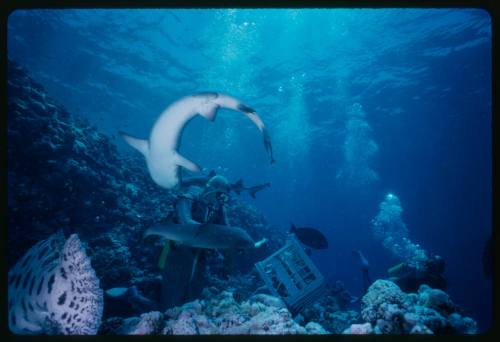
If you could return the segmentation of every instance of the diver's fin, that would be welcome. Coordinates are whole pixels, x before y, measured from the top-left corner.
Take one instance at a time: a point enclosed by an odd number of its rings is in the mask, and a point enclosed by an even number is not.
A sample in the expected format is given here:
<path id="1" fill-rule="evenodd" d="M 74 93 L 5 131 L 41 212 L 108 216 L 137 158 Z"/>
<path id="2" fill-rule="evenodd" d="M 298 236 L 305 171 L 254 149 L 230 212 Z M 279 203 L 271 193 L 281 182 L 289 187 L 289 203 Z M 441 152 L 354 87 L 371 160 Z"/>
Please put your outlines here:
<path id="1" fill-rule="evenodd" d="M 122 137 L 128 144 L 136 149 L 140 152 L 146 157 L 149 150 L 149 144 L 148 140 L 136 138 L 121 131 L 119 131 L 119 133 Z"/>
<path id="2" fill-rule="evenodd" d="M 165 268 L 168 255 L 170 251 L 170 244 L 171 244 L 170 240 L 167 240 L 165 243 L 159 258 L 158 265 L 158 267 L 162 270 Z"/>
<path id="3" fill-rule="evenodd" d="M 190 171 L 195 172 L 200 172 L 201 169 L 200 168 L 198 165 L 187 159 L 178 153 L 177 152 L 174 156 L 174 163 L 187 169 Z"/>

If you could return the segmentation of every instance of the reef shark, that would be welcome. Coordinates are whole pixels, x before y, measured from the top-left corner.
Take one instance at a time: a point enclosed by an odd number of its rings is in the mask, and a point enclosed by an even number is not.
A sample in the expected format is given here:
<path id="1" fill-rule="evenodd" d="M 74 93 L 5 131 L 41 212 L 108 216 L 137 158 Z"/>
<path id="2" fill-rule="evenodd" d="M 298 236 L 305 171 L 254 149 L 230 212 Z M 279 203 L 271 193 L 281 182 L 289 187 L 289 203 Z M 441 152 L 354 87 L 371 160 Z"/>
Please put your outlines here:
<path id="1" fill-rule="evenodd" d="M 147 229 L 144 234 L 144 238 L 150 235 L 157 235 L 182 245 L 196 248 L 215 249 L 245 249 L 259 247 L 244 229 L 238 227 L 211 223 L 197 224 L 180 224 L 168 223 L 154 225 Z"/>
<path id="2" fill-rule="evenodd" d="M 256 193 L 266 188 L 271 186 L 271 183 L 267 182 L 268 183 L 260 184 L 255 186 L 249 187 L 245 187 L 241 178 L 240 180 L 235 183 L 230 185 L 231 189 L 232 190 L 239 195 L 243 191 L 247 191 L 250 195 L 252 198 L 256 198 Z"/>
<path id="3" fill-rule="evenodd" d="M 226 108 L 241 112 L 246 116 L 256 125 L 263 135 L 264 145 L 273 163 L 272 147 L 269 135 L 260 117 L 256 114 L 255 110 L 243 104 L 235 98 L 225 94 L 212 92 L 186 96 L 174 102 L 161 113 L 152 128 L 149 139 L 140 139 L 119 131 L 125 141 L 144 155 L 150 175 L 155 183 L 164 188 L 170 189 L 178 186 L 180 178 L 179 166 L 181 166 L 192 172 L 200 172 L 199 166 L 181 155 L 178 151 L 183 130 L 186 124 L 198 114 L 211 121 L 215 121 L 218 108 Z"/>
<path id="4" fill-rule="evenodd" d="M 255 243 L 248 233 L 243 229 L 238 227 L 211 223 L 197 224 L 182 224 L 166 223 L 154 225 L 147 229 L 142 237 L 157 235 L 185 246 L 203 249 L 231 249 L 239 251 L 244 249 L 259 248 L 267 243 L 268 239 L 264 238 Z M 199 249 L 194 257 L 190 278 L 190 282 L 194 275 L 200 253 Z"/>

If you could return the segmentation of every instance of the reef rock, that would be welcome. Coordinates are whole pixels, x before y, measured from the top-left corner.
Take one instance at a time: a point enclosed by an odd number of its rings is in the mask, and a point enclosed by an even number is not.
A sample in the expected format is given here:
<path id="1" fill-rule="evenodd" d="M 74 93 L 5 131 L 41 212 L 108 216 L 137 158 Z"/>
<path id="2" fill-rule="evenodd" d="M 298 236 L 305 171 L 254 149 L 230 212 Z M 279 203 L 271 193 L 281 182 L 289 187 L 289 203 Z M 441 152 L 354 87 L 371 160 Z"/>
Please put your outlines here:
<path id="1" fill-rule="evenodd" d="M 371 334 L 374 332 L 370 323 L 365 323 L 363 324 L 353 324 L 348 328 L 343 331 L 343 334 L 353 334 L 358 335 Z"/>
<path id="2" fill-rule="evenodd" d="M 305 327 L 300 326 L 292 318 L 291 314 L 282 304 L 280 299 L 265 295 L 258 295 L 249 300 L 238 303 L 234 298 L 231 292 L 225 291 L 211 298 L 192 302 L 176 308 L 168 310 L 166 314 L 169 318 L 166 322 L 162 334 L 185 334 L 189 335 L 196 334 L 323 334 L 328 332 L 318 323 L 311 323 Z"/>
<path id="3" fill-rule="evenodd" d="M 138 319 L 137 317 L 126 319 L 123 322 L 121 327 L 116 332 L 117 334 L 122 335 L 156 335 L 160 333 L 164 325 L 163 316 L 160 312 L 155 312 L 143 313 Z"/>
<path id="4" fill-rule="evenodd" d="M 383 334 L 397 334 L 408 333 L 415 334 L 419 333 L 426 334 L 474 334 L 477 330 L 477 324 L 472 318 L 460 316 L 459 309 L 451 300 L 448 294 L 438 289 L 433 289 L 426 285 L 421 285 L 417 294 L 413 293 L 405 293 L 393 282 L 385 280 L 377 280 L 370 287 L 362 300 L 362 309 L 361 314 L 363 319 L 372 325 L 374 333 Z"/>

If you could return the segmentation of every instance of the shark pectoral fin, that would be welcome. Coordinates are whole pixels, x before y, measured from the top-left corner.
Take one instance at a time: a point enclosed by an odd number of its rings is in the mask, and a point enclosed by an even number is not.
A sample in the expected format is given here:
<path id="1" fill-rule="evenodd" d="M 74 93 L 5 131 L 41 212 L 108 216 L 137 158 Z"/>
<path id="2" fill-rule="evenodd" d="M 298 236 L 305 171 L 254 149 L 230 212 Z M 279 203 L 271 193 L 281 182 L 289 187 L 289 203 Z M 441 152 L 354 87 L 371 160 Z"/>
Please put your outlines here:
<path id="1" fill-rule="evenodd" d="M 147 155 L 149 148 L 149 144 L 148 140 L 136 138 L 121 131 L 119 131 L 119 133 L 122 137 L 128 144 L 136 149 L 140 152 L 145 156 Z"/>
<path id="2" fill-rule="evenodd" d="M 191 161 L 180 155 L 181 154 L 176 153 L 174 157 L 174 160 L 175 164 L 183 167 L 193 172 L 199 172 L 201 171 L 200 167 Z"/>
<path id="3" fill-rule="evenodd" d="M 214 121 L 216 116 L 217 111 L 219 107 L 220 106 L 212 104 L 208 104 L 198 110 L 199 114 L 204 117 L 208 120 L 210 121 Z"/>

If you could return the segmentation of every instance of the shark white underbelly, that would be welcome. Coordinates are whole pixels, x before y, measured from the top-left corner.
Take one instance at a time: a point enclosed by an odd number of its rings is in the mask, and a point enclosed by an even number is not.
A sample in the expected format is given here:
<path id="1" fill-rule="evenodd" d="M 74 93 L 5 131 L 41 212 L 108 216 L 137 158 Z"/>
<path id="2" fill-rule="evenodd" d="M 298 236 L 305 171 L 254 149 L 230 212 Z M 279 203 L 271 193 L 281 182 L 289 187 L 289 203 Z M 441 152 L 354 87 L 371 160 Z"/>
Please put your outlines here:
<path id="1" fill-rule="evenodd" d="M 150 136 L 148 140 L 136 138 L 122 132 L 120 134 L 128 144 L 135 148 L 145 156 L 148 169 L 153 181 L 160 186 L 168 189 L 176 187 L 179 183 L 179 167 L 181 166 L 193 172 L 200 172 L 200 167 L 191 161 L 180 155 L 177 150 L 185 125 L 198 114 L 211 121 L 215 120 L 218 108 L 226 108 L 241 112 L 254 122 L 263 135 L 265 147 L 271 158 L 271 164 L 274 160 L 272 154 L 272 148 L 269 136 L 263 122 L 253 109 L 243 104 L 238 100 L 228 95 L 216 93 L 203 93 L 184 97 L 171 104 L 159 117 L 152 128 Z"/>

